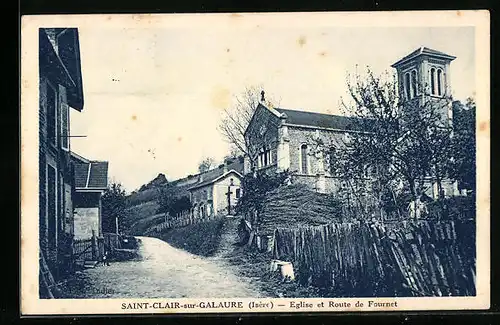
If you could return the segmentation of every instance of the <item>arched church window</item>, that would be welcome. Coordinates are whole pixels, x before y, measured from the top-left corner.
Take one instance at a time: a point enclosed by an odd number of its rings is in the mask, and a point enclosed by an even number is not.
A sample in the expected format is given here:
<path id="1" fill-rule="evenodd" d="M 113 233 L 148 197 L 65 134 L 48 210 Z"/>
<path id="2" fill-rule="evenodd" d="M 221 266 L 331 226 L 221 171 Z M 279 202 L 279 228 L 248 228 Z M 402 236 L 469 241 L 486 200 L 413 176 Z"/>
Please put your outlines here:
<path id="1" fill-rule="evenodd" d="M 301 147 L 301 170 L 302 174 L 308 174 L 308 168 L 307 149 L 307 145 L 305 144 L 304 143 Z"/>
<path id="2" fill-rule="evenodd" d="M 436 94 L 436 72 L 434 68 L 433 67 L 430 71 L 430 76 L 431 90 L 431 94 L 434 95 Z"/>
<path id="3" fill-rule="evenodd" d="M 443 93 L 443 88 L 442 90 L 443 84 L 443 79 L 442 81 L 443 75 L 443 73 L 441 69 L 438 69 L 437 74 L 437 91 L 439 96 L 441 96 Z"/>
<path id="4" fill-rule="evenodd" d="M 411 98 L 415 97 L 417 94 L 417 86 L 418 88 L 417 81 L 417 72 L 416 70 L 412 70 L 411 73 Z"/>
<path id="5" fill-rule="evenodd" d="M 411 99 L 410 81 L 410 75 L 409 73 L 405 73 L 404 78 L 404 86 L 406 99 Z"/>

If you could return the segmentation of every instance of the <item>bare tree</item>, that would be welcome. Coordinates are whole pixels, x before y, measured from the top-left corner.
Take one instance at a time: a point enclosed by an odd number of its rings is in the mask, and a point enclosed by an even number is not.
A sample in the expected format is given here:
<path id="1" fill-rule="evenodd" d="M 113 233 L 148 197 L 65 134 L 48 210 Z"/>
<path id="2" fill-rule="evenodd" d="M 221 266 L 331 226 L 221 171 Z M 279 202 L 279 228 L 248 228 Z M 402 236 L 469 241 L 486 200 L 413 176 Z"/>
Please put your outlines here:
<path id="1" fill-rule="evenodd" d="M 348 197 L 349 205 L 365 206 L 369 196 L 382 207 L 382 198 L 387 191 L 391 192 L 389 196 L 395 198 L 394 192 L 402 182 L 410 191 L 411 199 L 415 200 L 420 195 L 422 187 L 426 178 L 431 178 L 437 182 L 440 189 L 442 179 L 448 176 L 447 165 L 449 164 L 452 145 L 451 138 L 451 126 L 447 124 L 447 116 L 442 117 L 450 102 L 450 98 L 433 98 L 426 101 L 426 95 L 409 100 L 401 97 L 395 77 L 388 75 L 376 76 L 368 69 L 366 79 L 356 74 L 354 80 L 348 79 L 349 100 L 342 100 L 341 105 L 346 115 L 351 116 L 350 131 L 342 140 L 326 142 L 322 139 L 310 139 L 316 146 L 316 151 L 323 151 L 323 156 L 333 163 L 329 166 L 331 174 L 335 175 L 343 181 L 342 189 Z M 424 85 L 418 85 L 421 95 L 424 91 Z"/>
<path id="2" fill-rule="evenodd" d="M 214 158 L 210 157 L 207 157 L 200 162 L 198 168 L 199 172 L 201 173 L 205 172 L 209 170 L 214 166 L 215 162 Z"/>
<path id="3" fill-rule="evenodd" d="M 255 161 L 258 153 L 254 152 L 254 148 L 250 145 L 248 137 L 245 137 L 245 132 L 258 106 L 262 101 L 263 97 L 262 91 L 262 87 L 255 86 L 246 87 L 241 94 L 235 97 L 235 104 L 231 107 L 224 110 L 224 114 L 221 122 L 218 128 L 225 139 L 231 146 L 232 156 L 245 155 L 249 157 L 251 162 Z M 270 100 L 265 100 L 267 106 L 273 107 L 278 104 Z"/>

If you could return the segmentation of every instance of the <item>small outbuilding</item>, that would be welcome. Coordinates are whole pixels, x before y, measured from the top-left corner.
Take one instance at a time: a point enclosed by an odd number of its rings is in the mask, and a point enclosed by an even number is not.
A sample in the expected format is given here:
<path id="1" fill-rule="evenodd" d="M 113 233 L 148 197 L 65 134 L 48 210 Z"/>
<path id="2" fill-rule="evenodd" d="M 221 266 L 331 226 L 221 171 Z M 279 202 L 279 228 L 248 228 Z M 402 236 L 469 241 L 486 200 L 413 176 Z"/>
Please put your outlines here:
<path id="1" fill-rule="evenodd" d="M 75 182 L 74 205 L 74 240 L 89 240 L 93 235 L 98 236 L 102 236 L 101 196 L 107 187 L 108 171 L 108 162 L 104 161 L 97 161 L 89 160 L 72 152 L 72 157 L 74 165 Z"/>

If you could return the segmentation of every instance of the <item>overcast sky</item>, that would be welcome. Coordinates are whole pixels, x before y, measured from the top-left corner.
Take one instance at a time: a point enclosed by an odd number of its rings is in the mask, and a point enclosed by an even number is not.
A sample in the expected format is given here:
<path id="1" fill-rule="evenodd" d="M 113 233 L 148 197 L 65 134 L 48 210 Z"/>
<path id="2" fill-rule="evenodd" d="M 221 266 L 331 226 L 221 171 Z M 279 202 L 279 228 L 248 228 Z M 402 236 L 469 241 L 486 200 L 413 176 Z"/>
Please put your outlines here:
<path id="1" fill-rule="evenodd" d="M 278 26 L 230 27 L 184 28 L 180 26 L 168 28 L 105 28 L 97 24 L 79 30 L 85 106 L 81 113 L 71 110 L 71 135 L 86 135 L 86 138 L 72 138 L 72 150 L 89 158 L 109 161 L 109 177 L 122 183 L 129 192 L 150 181 L 161 171 L 170 181 L 196 172 L 199 161 L 207 155 L 219 160 L 228 152 L 228 146 L 217 130 L 223 108 L 230 107 L 235 97 L 247 86 L 262 84 L 267 94 L 280 99 L 280 107 L 338 114 L 339 98 L 346 95 L 346 74 L 355 71 L 356 63 L 361 68 L 369 66 L 377 73 L 392 71 L 390 65 L 419 47 L 426 46 L 458 57 L 451 63 L 451 85 L 454 98 L 461 101 L 475 93 L 474 29 L 469 27 L 446 28 L 442 27 L 429 28 L 323 27 L 306 28 Z"/>

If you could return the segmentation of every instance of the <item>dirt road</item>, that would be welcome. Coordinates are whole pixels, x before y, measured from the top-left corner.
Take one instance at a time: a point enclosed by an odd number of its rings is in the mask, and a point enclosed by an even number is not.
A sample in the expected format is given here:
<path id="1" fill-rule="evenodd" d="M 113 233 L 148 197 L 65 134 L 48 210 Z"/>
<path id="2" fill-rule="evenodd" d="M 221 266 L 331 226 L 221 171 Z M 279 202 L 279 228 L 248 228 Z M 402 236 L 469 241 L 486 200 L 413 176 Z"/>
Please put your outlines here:
<path id="1" fill-rule="evenodd" d="M 68 297 L 77 298 L 185 298 L 264 297 L 249 279 L 237 276 L 232 266 L 218 258 L 209 258 L 197 256 L 175 248 L 160 239 L 148 237 L 138 237 L 142 242 L 140 250 L 142 260 L 112 263 L 108 266 L 98 266 L 80 273 L 78 281 L 66 289 Z"/>

